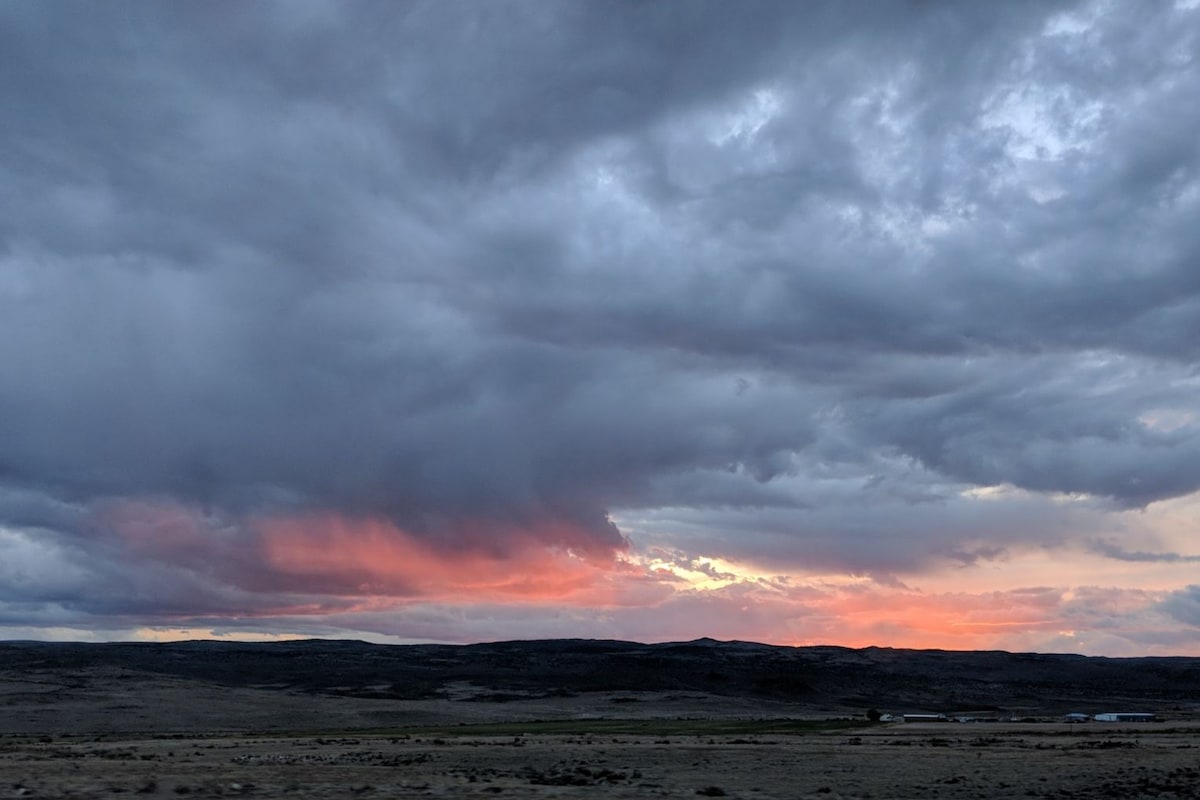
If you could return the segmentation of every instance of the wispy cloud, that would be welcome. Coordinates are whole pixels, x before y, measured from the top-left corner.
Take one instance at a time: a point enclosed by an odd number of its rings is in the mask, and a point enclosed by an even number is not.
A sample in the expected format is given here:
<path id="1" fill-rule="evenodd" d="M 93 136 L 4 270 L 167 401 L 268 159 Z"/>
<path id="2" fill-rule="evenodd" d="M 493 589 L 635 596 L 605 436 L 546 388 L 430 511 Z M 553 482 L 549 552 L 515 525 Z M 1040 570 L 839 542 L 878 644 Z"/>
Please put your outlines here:
<path id="1" fill-rule="evenodd" d="M 1127 550 L 1112 542 L 1100 540 L 1090 540 L 1089 547 L 1092 551 L 1109 558 L 1130 562 L 1167 563 L 1200 563 L 1200 555 L 1191 555 L 1172 552 L 1152 552 Z"/>

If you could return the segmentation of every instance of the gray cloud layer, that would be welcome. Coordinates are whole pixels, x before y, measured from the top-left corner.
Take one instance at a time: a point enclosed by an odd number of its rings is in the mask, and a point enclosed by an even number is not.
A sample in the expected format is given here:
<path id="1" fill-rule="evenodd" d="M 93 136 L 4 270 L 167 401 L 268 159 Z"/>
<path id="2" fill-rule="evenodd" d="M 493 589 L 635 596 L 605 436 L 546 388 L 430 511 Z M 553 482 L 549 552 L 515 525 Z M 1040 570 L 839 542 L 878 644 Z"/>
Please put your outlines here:
<path id="1" fill-rule="evenodd" d="M 1200 489 L 1200 138 L 1200 11 L 1181 4 L 1046 3 L 559 3 L 121 4 L 0 5 L 0 524 L 95 556 L 106 538 L 90 510 L 122 498 L 169 500 L 225 519 L 317 509 L 383 517 L 432 540 L 504 547 L 504 531 L 547 519 L 565 523 L 563 545 L 602 550 L 623 544 L 608 516 L 674 521 L 638 530 L 716 542 L 736 531 L 736 552 L 864 571 L 914 568 L 932 558 L 971 560 L 1021 542 L 1052 542 L 1070 534 L 1069 517 L 1028 496 L 983 522 L 959 494 L 968 487 L 1011 484 L 1036 494 L 1071 493 L 1130 508 Z"/>

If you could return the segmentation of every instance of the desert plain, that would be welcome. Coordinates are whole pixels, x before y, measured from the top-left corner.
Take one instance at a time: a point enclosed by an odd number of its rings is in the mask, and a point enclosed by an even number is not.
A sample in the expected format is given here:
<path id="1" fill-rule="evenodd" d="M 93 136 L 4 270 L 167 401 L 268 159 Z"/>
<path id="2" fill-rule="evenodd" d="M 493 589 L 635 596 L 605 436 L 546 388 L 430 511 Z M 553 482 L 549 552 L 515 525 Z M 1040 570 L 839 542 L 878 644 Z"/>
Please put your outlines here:
<path id="1" fill-rule="evenodd" d="M 1089 659 L 1021 654 L 791 648 L 703 641 L 676 645 L 580 642 L 507 643 L 469 647 L 388 648 L 357 643 L 118 645 L 0 644 L 0 797 L 515 797 L 948 798 L 1200 798 L 1200 729 L 1196 659 Z M 1062 723 L 1065 711 L 1134 710 L 1156 712 L 1157 723 Z M 988 721 L 913 723 L 867 721 L 865 710 L 937 712 Z"/>

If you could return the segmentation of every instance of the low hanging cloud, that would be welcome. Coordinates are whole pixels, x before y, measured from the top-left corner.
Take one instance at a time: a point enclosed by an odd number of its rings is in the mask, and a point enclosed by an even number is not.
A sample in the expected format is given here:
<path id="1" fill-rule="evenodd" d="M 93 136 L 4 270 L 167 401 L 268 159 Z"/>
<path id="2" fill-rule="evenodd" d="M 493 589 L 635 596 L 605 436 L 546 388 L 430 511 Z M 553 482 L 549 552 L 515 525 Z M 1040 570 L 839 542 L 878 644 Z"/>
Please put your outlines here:
<path id="1" fill-rule="evenodd" d="M 519 603 L 534 596 L 609 602 L 645 547 L 895 579 L 939 565 L 968 566 L 1084 540 L 1115 561 L 1165 561 L 1121 524 L 1119 514 L 1200 491 L 1200 419 L 1195 342 L 1200 340 L 1200 106 L 1200 11 L 1182 3 L 1137 8 L 1094 2 L 886 5 L 621 3 L 555 6 L 517 1 L 451 11 L 436 3 L 385 4 L 11 5 L 0 8 L 0 359 L 0 593 L 13 623 L 68 607 L 92 615 L 334 612 L 359 594 Z M 644 574 L 645 603 L 660 602 L 664 589 Z M 88 592 L 85 583 L 137 590 Z"/>

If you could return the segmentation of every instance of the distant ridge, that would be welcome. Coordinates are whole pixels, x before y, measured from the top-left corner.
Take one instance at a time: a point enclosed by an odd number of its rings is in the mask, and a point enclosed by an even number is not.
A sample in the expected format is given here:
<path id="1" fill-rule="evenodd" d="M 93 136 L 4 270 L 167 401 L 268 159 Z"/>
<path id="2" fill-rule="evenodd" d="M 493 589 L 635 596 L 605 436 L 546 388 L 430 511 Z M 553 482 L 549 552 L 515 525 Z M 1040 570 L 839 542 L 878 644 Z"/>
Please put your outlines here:
<path id="1" fill-rule="evenodd" d="M 493 702 L 605 692 L 685 692 L 786 703 L 821 709 L 907 708 L 949 713 L 965 708 L 1095 711 L 1134 705 L 1151 710 L 1174 709 L 1184 713 L 1200 705 L 1200 658 L 1178 657 L 1114 658 L 1059 654 L 853 648 L 834 646 L 791 647 L 707 638 L 654 644 L 598 639 L 522 640 L 461 645 L 432 644 L 384 645 L 352 640 L 314 639 L 259 643 L 200 640 L 171 643 L 88 643 L 0 642 L 0 678 L 12 680 L 49 671 L 65 673 L 115 669 L 242 687 L 273 687 L 322 695 L 404 700 L 454 697 L 450 687 L 474 686 L 471 702 Z"/>

